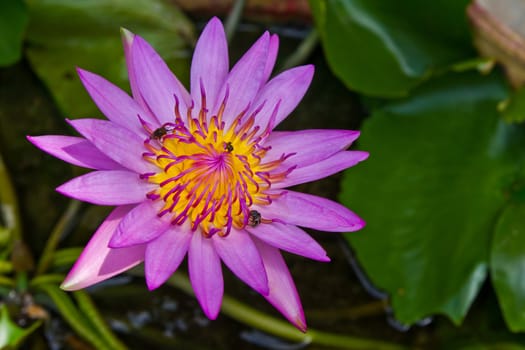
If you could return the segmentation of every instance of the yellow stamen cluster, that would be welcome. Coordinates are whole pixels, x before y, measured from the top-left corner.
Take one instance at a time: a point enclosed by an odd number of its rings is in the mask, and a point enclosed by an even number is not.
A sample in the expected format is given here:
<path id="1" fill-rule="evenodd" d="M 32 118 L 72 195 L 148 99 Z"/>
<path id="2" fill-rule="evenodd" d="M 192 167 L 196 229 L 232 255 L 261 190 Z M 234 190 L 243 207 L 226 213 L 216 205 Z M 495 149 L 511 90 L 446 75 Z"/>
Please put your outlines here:
<path id="1" fill-rule="evenodd" d="M 263 164 L 263 158 L 268 149 L 259 145 L 262 133 L 258 135 L 259 127 L 253 126 L 257 111 L 245 118 L 245 113 L 241 113 L 226 130 L 222 118 L 225 102 L 217 114 L 208 119 L 204 100 L 203 106 L 199 112 L 198 118 L 192 118 L 192 109 L 188 111 L 186 121 L 183 120 L 176 105 L 174 123 L 166 123 L 160 128 L 151 131 L 146 127 L 151 136 L 145 143 L 148 152 L 143 156 L 159 168 L 158 173 L 142 175 L 149 181 L 158 185 L 157 189 L 148 194 L 148 198 L 165 202 L 158 216 L 170 215 L 172 224 L 180 225 L 189 220 L 193 231 L 199 228 L 204 235 L 209 236 L 216 234 L 223 236 L 228 235 L 233 227 L 239 229 L 253 224 L 254 210 L 249 209 L 253 204 L 264 205 L 271 203 L 272 197 L 264 192 L 270 188 L 272 181 L 285 176 L 287 172 L 278 174 L 271 174 L 285 158 Z"/>

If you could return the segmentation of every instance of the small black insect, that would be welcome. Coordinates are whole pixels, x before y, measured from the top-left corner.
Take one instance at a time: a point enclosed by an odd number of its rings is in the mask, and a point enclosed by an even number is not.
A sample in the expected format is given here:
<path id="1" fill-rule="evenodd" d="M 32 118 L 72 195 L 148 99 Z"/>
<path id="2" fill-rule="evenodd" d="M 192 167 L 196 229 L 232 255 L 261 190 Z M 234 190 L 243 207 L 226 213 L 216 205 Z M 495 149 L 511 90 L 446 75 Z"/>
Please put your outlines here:
<path id="1" fill-rule="evenodd" d="M 261 222 L 261 215 L 258 211 L 254 210 L 250 210 L 249 215 L 248 221 L 248 225 L 254 227 L 260 224 Z"/>
<path id="2" fill-rule="evenodd" d="M 234 149 L 234 148 L 231 142 L 227 142 L 225 146 L 225 148 L 227 151 L 227 152 L 231 153 Z"/>
<path id="3" fill-rule="evenodd" d="M 165 136 L 172 133 L 175 128 L 173 124 L 169 123 L 165 123 L 160 127 L 153 131 L 150 137 L 153 139 L 160 140 Z"/>

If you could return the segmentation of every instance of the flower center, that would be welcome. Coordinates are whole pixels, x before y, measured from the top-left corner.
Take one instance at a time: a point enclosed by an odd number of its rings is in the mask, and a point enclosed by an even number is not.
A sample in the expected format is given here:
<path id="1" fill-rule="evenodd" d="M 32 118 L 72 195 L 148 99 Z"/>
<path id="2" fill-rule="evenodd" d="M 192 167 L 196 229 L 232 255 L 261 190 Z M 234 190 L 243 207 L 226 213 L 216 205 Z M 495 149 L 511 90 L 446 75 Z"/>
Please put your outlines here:
<path id="1" fill-rule="evenodd" d="M 222 236 L 228 235 L 233 227 L 240 229 L 248 225 L 254 226 L 265 221 L 258 212 L 250 208 L 253 204 L 262 205 L 270 204 L 274 196 L 265 193 L 274 181 L 284 178 L 291 169 L 279 173 L 275 171 L 286 157 L 284 154 L 280 159 L 263 163 L 263 159 L 268 149 L 259 145 L 272 129 L 267 130 L 258 135 L 259 127 L 253 126 L 257 111 L 248 117 L 243 111 L 226 131 L 222 117 L 226 100 L 216 115 L 208 119 L 204 96 L 202 106 L 197 118 L 192 118 L 192 107 L 187 112 L 187 122 L 183 121 L 176 101 L 174 122 L 165 124 L 154 131 L 142 123 L 151 136 L 145 143 L 146 151 L 144 158 L 159 167 L 158 173 L 141 175 L 159 187 L 146 195 L 152 200 L 164 201 L 158 216 L 170 215 L 172 224 L 180 225 L 189 220 L 194 231 L 199 227 L 205 236 L 209 237 L 216 233 Z"/>

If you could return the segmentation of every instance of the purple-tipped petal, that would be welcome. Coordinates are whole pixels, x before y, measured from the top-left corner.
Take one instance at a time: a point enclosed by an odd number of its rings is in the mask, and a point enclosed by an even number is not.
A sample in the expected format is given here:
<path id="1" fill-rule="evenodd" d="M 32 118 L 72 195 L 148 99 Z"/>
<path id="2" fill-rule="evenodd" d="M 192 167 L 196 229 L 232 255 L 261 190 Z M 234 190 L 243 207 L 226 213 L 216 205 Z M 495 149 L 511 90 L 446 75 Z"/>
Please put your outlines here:
<path id="1" fill-rule="evenodd" d="M 99 171 L 94 171 L 89 173 L 72 179 L 60 186 L 56 189 L 59 193 L 76 199 L 94 204 L 103 205 L 122 205 L 139 203 L 146 200 L 146 194 L 150 191 L 154 189 L 156 185 L 141 180 L 137 174 L 124 170 L 103 170 Z"/>
<path id="2" fill-rule="evenodd" d="M 293 186 L 298 184 L 305 183 L 326 177 L 353 166 L 362 161 L 368 158 L 368 152 L 358 151 L 341 151 L 326 159 L 311 165 L 294 169 L 283 181 L 272 184 L 272 188 L 281 188 Z"/>
<path id="3" fill-rule="evenodd" d="M 85 118 L 87 119 L 68 120 L 69 122 L 80 134 L 93 143 L 96 147 L 110 158 L 125 167 L 138 173 L 147 173 L 156 171 L 156 167 L 142 158 L 142 154 L 146 151 L 142 138 L 133 132 L 109 121 Z"/>
<path id="4" fill-rule="evenodd" d="M 174 110 L 176 100 L 174 96 L 178 96 L 180 113 L 185 117 L 187 107 L 190 103 L 191 97 L 184 87 L 171 71 L 166 64 L 154 49 L 143 39 L 139 35 L 135 35 L 132 45 L 132 60 L 133 70 L 140 94 L 145 101 L 148 107 L 154 114 L 160 123 L 173 122 L 175 117 Z"/>
<path id="5" fill-rule="evenodd" d="M 269 293 L 265 298 L 289 320 L 293 324 L 302 332 L 306 332 L 307 328 L 305 318 L 300 299 L 293 280 L 283 258 L 277 249 L 255 238 L 254 241 L 259 251 L 267 273 L 269 286 Z"/>
<path id="6" fill-rule="evenodd" d="M 206 104 L 208 108 L 215 106 L 218 94 L 225 81 L 229 68 L 229 61 L 226 37 L 222 24 L 218 18 L 213 17 L 208 23 L 204 29 L 196 45 L 191 66 L 191 94 L 198 105 L 201 103 L 201 81 L 206 95 Z"/>
<path id="7" fill-rule="evenodd" d="M 145 255 L 145 272 L 147 285 L 150 291 L 155 289 L 164 283 L 177 269 L 183 260 L 188 250 L 193 233 L 189 227 L 176 225 L 172 225 L 167 231 L 154 240 L 148 243 Z"/>
<path id="8" fill-rule="evenodd" d="M 268 50 L 270 39 L 269 33 L 265 32 L 241 58 L 232 69 L 222 87 L 216 107 L 214 111 L 218 110 L 218 104 L 222 103 L 225 95 L 228 94 L 228 98 L 223 115 L 223 119 L 227 130 L 235 118 L 250 105 L 262 85 L 264 76 L 264 71 L 268 55 Z"/>
<path id="9" fill-rule="evenodd" d="M 188 254 L 188 260 L 189 276 L 197 299 L 206 316 L 210 319 L 216 319 L 220 310 L 224 289 L 224 285 L 221 266 L 220 259 L 213 245 L 212 239 L 206 238 L 197 230 L 193 235 Z"/>
<path id="10" fill-rule="evenodd" d="M 146 103 L 139 91 L 138 85 L 134 70 L 133 60 L 131 52 L 132 46 L 136 35 L 125 28 L 121 28 L 121 36 L 123 44 L 126 61 L 127 70 L 131 89 L 134 100 L 147 112 L 150 117 L 149 119 L 156 120 Z"/>
<path id="11" fill-rule="evenodd" d="M 109 248 L 120 248 L 147 243 L 158 237 L 166 231 L 171 225 L 167 215 L 160 217 L 157 215 L 161 208 L 161 203 L 146 200 L 137 206 L 127 214 L 118 226 L 114 234 L 109 243 Z"/>
<path id="12" fill-rule="evenodd" d="M 316 196 L 287 190 L 278 197 L 273 200 L 271 205 L 258 207 L 258 209 L 265 219 L 276 219 L 294 225 L 310 228 L 321 231 L 336 232 L 351 232 L 359 230 L 365 226 L 365 222 L 354 213 L 344 206 L 331 200 Z"/>
<path id="13" fill-rule="evenodd" d="M 230 270 L 239 278 L 259 293 L 263 295 L 268 295 L 268 282 L 262 261 L 258 251 L 251 239 L 249 234 L 243 231 L 233 230 L 227 237 L 221 237 L 215 234 L 212 238 L 216 250 L 221 259 Z"/>
<path id="14" fill-rule="evenodd" d="M 279 46 L 279 39 L 278 35 L 274 34 L 270 36 L 269 48 L 268 49 L 268 55 L 263 74 L 262 84 L 264 85 L 268 80 L 274 68 L 277 57 Z"/>
<path id="15" fill-rule="evenodd" d="M 271 161 L 280 158 L 281 156 L 293 153 L 293 155 L 286 159 L 281 166 L 287 168 L 293 165 L 300 167 L 307 166 L 327 158 L 338 152 L 347 148 L 359 137 L 360 131 L 329 129 L 309 129 L 311 130 L 291 131 L 276 131 L 271 133 L 263 145 L 271 147 L 265 155 L 265 160 Z"/>
<path id="16" fill-rule="evenodd" d="M 283 250 L 315 260 L 326 262 L 330 260 L 327 255 L 325 250 L 309 235 L 301 229 L 292 225 L 288 225 L 277 222 L 266 224 L 261 224 L 255 227 L 246 227 L 246 229 L 249 233 L 270 245 Z M 268 217 L 262 216 L 266 219 Z"/>
<path id="17" fill-rule="evenodd" d="M 87 168 L 101 170 L 113 170 L 124 169 L 121 165 L 109 158 L 99 150 L 90 142 L 83 138 L 79 137 L 56 135 L 45 135 L 43 136 L 27 136 L 27 138 L 33 145 L 55 157 L 74 165 Z"/>
<path id="18" fill-rule="evenodd" d="M 261 90 L 251 107 L 250 113 L 255 110 L 264 102 L 263 107 L 257 115 L 257 119 L 256 123 L 261 126 L 261 130 L 265 130 L 266 126 L 272 122 L 272 127 L 276 126 L 283 120 L 293 111 L 304 96 L 312 80 L 314 72 L 314 65 L 306 65 L 297 67 L 287 70 L 270 80 Z M 273 117 L 273 111 L 279 102 L 279 107 L 275 116 Z"/>
<path id="19" fill-rule="evenodd" d="M 98 75 L 78 68 L 77 71 L 84 86 L 102 113 L 111 121 L 121 126 L 134 132 L 142 137 L 148 136 L 139 121 L 139 116 L 144 120 L 150 123 L 157 123 L 157 120 L 152 120 L 150 116 L 125 92 L 105 79 Z"/>
<path id="20" fill-rule="evenodd" d="M 124 206 L 115 208 L 99 227 L 90 240 L 62 284 L 61 288 L 69 291 L 76 290 L 88 287 L 96 283 L 106 280 L 131 268 L 143 261 L 144 257 L 145 245 L 140 245 L 127 248 L 115 249 L 108 248 L 108 243 L 121 220 L 134 206 Z"/>

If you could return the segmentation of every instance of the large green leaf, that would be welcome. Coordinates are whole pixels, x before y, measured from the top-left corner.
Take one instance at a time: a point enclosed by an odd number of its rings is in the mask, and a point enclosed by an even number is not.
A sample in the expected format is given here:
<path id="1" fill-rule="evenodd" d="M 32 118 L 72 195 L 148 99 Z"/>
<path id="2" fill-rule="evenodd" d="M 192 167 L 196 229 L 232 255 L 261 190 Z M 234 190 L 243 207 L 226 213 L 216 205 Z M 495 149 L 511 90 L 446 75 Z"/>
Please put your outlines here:
<path id="1" fill-rule="evenodd" d="M 370 151 L 371 157 L 358 168 L 345 172 L 341 199 L 363 217 L 369 223 L 361 232 L 347 235 L 363 267 L 375 284 L 389 293 L 396 317 L 402 322 L 409 324 L 434 313 L 446 314 L 456 323 L 460 323 L 486 277 L 493 228 L 499 212 L 506 201 L 506 189 L 510 187 L 517 170 L 520 150 L 525 156 L 525 147 L 514 140 L 525 139 L 525 132 L 500 121 L 496 108 L 497 101 L 506 96 L 505 84 L 496 76 L 485 77 L 470 73 L 448 75 L 424 85 L 409 98 L 384 106 L 365 122 L 362 132 L 360 148 Z"/>
<path id="2" fill-rule="evenodd" d="M 27 11 L 22 0 L 5 0 L 0 2 L 0 66 L 5 66 L 16 62 L 21 57 L 23 36 L 27 23 Z"/>
<path id="3" fill-rule="evenodd" d="M 367 94 L 386 97 L 405 95 L 409 89 L 418 84 L 435 70 L 474 55 L 470 43 L 470 36 L 465 17 L 465 8 L 469 0 L 424 1 L 416 0 L 395 1 L 373 0 L 309 0 L 327 59 L 333 71 L 349 88 Z"/>
<path id="4" fill-rule="evenodd" d="M 512 331 L 525 331 L 525 202 L 513 203 L 506 207 L 497 225 L 493 241 L 491 261 L 491 275 L 506 322 L 509 327 Z"/>
<path id="5" fill-rule="evenodd" d="M 27 0 L 31 18 L 28 30 L 29 47 L 27 51 L 31 64 L 50 89 L 62 110 L 69 117 L 92 116 L 98 113 L 95 106 L 86 93 L 76 75 L 75 67 L 79 67 L 95 72 L 124 88 L 128 86 L 124 57 L 119 28 L 124 27 L 142 36 L 155 47 L 182 81 L 188 81 L 189 63 L 190 54 L 185 50 L 188 40 L 193 38 L 193 26 L 169 0 L 85 0 L 81 1 L 59 0 Z"/>

